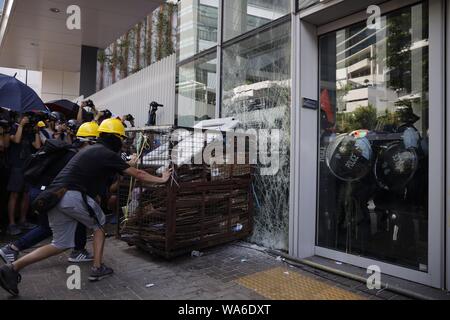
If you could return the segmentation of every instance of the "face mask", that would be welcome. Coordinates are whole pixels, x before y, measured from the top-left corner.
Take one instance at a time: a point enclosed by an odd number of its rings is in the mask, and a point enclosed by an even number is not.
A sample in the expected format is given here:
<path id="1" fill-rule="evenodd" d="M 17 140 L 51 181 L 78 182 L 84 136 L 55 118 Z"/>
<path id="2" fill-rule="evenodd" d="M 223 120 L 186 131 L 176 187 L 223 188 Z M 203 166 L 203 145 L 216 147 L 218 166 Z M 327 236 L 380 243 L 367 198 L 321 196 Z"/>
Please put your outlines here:
<path id="1" fill-rule="evenodd" d="M 122 140 L 119 138 L 113 135 L 108 135 L 100 137 L 98 143 L 105 145 L 106 147 L 116 153 L 120 152 L 122 148 Z"/>

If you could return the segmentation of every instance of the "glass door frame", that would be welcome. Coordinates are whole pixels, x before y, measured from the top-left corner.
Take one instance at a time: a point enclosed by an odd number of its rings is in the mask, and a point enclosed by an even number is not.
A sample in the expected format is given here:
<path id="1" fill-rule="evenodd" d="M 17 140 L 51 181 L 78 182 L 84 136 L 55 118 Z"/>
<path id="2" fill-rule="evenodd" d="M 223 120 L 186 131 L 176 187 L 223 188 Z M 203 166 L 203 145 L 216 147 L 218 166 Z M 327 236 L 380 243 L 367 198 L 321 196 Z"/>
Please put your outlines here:
<path id="1" fill-rule="evenodd" d="M 446 228 L 446 246 L 445 250 L 446 260 L 446 289 L 450 292 L 450 174 L 449 176 L 450 168 L 450 140 L 448 137 L 450 130 L 449 126 L 450 124 L 450 112 L 447 111 L 446 118 L 446 148 L 446 166 L 447 164 L 446 177 L 447 181 L 446 186 L 446 219 L 445 224 Z M 449 79 L 450 71 L 450 21 L 449 23 L 450 15 L 450 4 L 446 1 L 445 15 L 446 13 L 446 23 L 445 28 L 446 32 L 445 37 L 445 47 L 446 55 L 445 59 L 446 69 L 445 67 L 446 73 L 445 80 L 446 86 L 446 90 L 445 99 L 446 111 L 450 106 L 450 77 Z"/>
<path id="2" fill-rule="evenodd" d="M 444 288 L 445 244 L 444 230 L 445 222 L 445 179 L 444 175 L 445 169 L 445 111 L 443 107 L 435 109 L 431 106 L 444 106 L 445 79 L 444 56 L 444 39 L 442 31 L 444 27 L 444 3 L 440 0 L 429 0 L 429 18 L 430 28 L 429 32 L 430 50 L 430 86 L 430 126 L 430 155 L 429 180 L 430 184 L 429 195 L 429 228 L 428 273 L 422 272 L 371 259 L 364 258 L 316 246 L 316 235 L 318 209 L 315 205 L 315 211 L 311 213 L 313 205 L 302 192 L 306 189 L 301 185 L 309 181 L 308 189 L 316 186 L 315 194 L 318 202 L 318 159 L 316 155 L 313 166 L 311 159 L 305 159 L 306 155 L 301 149 L 312 149 L 301 145 L 297 149 L 294 154 L 301 158 L 293 173 L 295 176 L 296 192 L 300 192 L 292 202 L 295 211 L 291 213 L 291 240 L 290 254 L 302 258 L 306 258 L 313 255 L 320 256 L 364 268 L 374 265 L 381 267 L 382 273 L 415 282 L 438 288 Z M 319 69 L 316 76 L 317 80 L 314 88 L 303 83 L 302 79 L 306 79 L 304 63 L 305 56 L 310 57 L 315 53 L 306 47 L 305 38 L 310 41 L 314 31 L 316 37 L 317 45 L 315 49 L 316 59 L 319 65 L 318 40 L 321 35 L 338 30 L 358 22 L 365 21 L 368 17 L 365 11 L 355 14 L 316 28 L 312 32 L 310 24 L 297 19 L 296 36 L 300 38 L 295 68 L 300 75 L 296 77 L 296 97 L 297 105 L 301 105 L 301 97 L 314 98 L 318 100 L 319 94 Z M 313 121 L 318 122 L 318 113 L 301 109 L 294 112 L 293 116 L 297 117 L 297 127 L 294 131 L 296 135 L 309 134 L 301 125 Z M 401 0 L 388 2 L 381 4 L 382 14 L 410 5 L 422 2 Z M 318 124 L 314 142 L 308 142 L 318 144 Z M 302 172 L 314 172 L 314 174 L 308 173 L 306 177 L 302 177 Z M 314 175 L 316 180 L 312 186 L 312 176 Z M 300 143 L 306 138 L 301 136 Z"/>

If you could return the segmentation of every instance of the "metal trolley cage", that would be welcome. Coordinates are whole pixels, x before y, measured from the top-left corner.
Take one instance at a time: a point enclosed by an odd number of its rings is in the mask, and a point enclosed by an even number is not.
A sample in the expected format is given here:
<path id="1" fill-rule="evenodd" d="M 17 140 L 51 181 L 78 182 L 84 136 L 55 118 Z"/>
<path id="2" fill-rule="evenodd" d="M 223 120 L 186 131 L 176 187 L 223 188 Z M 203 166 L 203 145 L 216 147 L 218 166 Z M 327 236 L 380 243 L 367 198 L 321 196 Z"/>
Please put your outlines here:
<path id="1" fill-rule="evenodd" d="M 248 237 L 253 231 L 253 197 L 252 176 L 254 168 L 250 154 L 253 136 L 232 132 L 165 126 L 126 130 L 128 138 L 123 151 L 129 154 L 138 154 L 139 158 L 138 168 L 154 175 L 158 175 L 168 168 L 173 168 L 172 177 L 166 185 L 151 185 L 139 182 L 129 177 L 120 180 L 117 192 L 118 237 L 130 245 L 135 245 L 141 249 L 168 258 L 172 258 L 195 250 L 199 250 Z M 210 152 L 211 158 L 204 158 L 203 154 Z M 222 162 L 219 156 L 223 150 Z"/>

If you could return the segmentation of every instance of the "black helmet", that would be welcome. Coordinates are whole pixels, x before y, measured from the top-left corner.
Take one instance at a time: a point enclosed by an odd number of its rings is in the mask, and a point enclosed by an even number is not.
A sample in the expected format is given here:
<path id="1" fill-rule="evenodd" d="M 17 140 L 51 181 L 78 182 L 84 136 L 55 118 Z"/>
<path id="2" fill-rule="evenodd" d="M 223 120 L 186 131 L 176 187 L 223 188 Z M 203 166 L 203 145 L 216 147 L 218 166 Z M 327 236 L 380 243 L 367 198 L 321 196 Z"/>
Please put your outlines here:
<path id="1" fill-rule="evenodd" d="M 394 142 L 386 146 L 382 147 L 379 153 L 375 164 L 374 171 L 377 182 L 380 187 L 386 190 L 393 191 L 402 191 L 412 179 L 417 171 L 419 162 L 417 153 L 415 148 L 406 148 L 403 142 Z"/>
<path id="2" fill-rule="evenodd" d="M 326 163 L 332 174 L 339 179 L 345 181 L 354 181 L 362 179 L 370 172 L 373 158 L 373 152 L 369 141 L 366 136 L 367 132 L 365 131 L 356 131 L 361 134 L 352 133 L 339 135 L 329 146 L 326 152 Z"/>
<path id="3" fill-rule="evenodd" d="M 74 119 L 72 119 L 67 122 L 67 126 L 71 131 L 76 133 L 78 129 L 78 121 Z"/>
<path id="4" fill-rule="evenodd" d="M 396 108 L 395 112 L 397 119 L 397 120 L 401 125 L 408 124 L 413 124 L 420 120 L 420 117 L 415 114 L 411 106 L 400 106 Z"/>
<path id="5" fill-rule="evenodd" d="M 65 117 L 62 113 L 54 111 L 55 112 L 51 112 L 49 118 L 52 121 L 65 121 Z"/>

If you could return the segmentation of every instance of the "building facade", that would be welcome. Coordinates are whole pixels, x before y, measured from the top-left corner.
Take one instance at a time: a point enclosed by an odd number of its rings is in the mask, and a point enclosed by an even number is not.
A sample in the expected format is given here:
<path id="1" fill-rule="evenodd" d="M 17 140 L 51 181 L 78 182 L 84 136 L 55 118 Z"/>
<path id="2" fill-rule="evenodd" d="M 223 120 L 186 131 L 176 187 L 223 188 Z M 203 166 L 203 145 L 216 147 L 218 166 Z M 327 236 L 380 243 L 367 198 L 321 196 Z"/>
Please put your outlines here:
<path id="1" fill-rule="evenodd" d="M 254 241 L 272 248 L 288 250 L 293 257 L 304 258 L 318 256 L 364 268 L 374 265 L 379 266 L 383 273 L 438 288 L 449 288 L 449 230 L 447 186 L 449 182 L 445 174 L 447 166 L 446 101 L 448 66 L 447 59 L 449 3 L 441 0 L 417 1 L 361 1 L 333 0 L 329 1 L 203 0 L 181 0 L 180 5 L 177 60 L 177 93 L 176 124 L 190 126 L 204 119 L 233 116 L 240 120 L 244 129 L 277 129 L 281 131 L 280 169 L 275 176 L 255 175 L 255 205 L 256 209 Z"/>
<path id="2" fill-rule="evenodd" d="M 377 265 L 385 274 L 446 290 L 450 289 L 450 198 L 446 192 L 450 189 L 447 127 L 450 117 L 446 110 L 450 83 L 447 79 L 450 69 L 449 31 L 450 5 L 449 0 L 359 0 L 180 0 L 177 4 L 177 28 L 176 55 L 171 63 L 176 64 L 174 109 L 166 111 L 171 117 L 164 121 L 190 127 L 203 120 L 224 117 L 236 117 L 244 129 L 264 129 L 280 133 L 279 170 L 273 175 L 262 175 L 262 164 L 257 168 L 254 186 L 255 212 L 255 229 L 252 241 L 268 247 L 287 251 L 296 258 L 319 257 L 361 268 Z M 104 0 L 92 2 L 97 8 L 86 8 L 86 15 L 99 14 L 105 19 L 86 19 L 81 31 L 60 31 L 67 18 L 40 1 L 6 0 L 5 4 L 8 19 L 2 18 L 0 26 L 0 66 L 44 71 L 43 79 L 48 69 L 78 74 L 80 95 L 91 95 L 80 86 L 92 82 L 95 89 L 97 51 L 89 48 L 106 48 L 161 5 L 163 1 L 136 0 L 133 7 L 122 1 L 108 1 L 112 14 L 101 10 Z M 135 83 L 154 83 L 140 79 L 149 70 L 142 70 L 126 80 L 130 85 L 120 81 L 110 88 L 116 94 L 123 89 L 124 95 L 145 95 L 133 90 Z M 139 106 L 130 106 L 129 114 L 153 99 L 134 99 Z M 101 90 L 97 95 L 109 100 L 113 95 Z M 145 61 L 144 50 L 138 59 Z M 22 27 L 18 21 L 30 24 Z"/>

